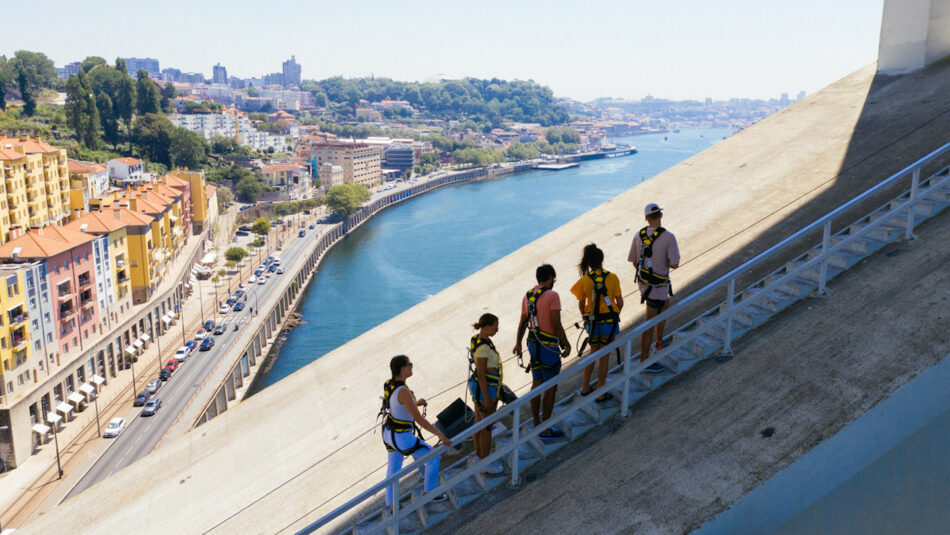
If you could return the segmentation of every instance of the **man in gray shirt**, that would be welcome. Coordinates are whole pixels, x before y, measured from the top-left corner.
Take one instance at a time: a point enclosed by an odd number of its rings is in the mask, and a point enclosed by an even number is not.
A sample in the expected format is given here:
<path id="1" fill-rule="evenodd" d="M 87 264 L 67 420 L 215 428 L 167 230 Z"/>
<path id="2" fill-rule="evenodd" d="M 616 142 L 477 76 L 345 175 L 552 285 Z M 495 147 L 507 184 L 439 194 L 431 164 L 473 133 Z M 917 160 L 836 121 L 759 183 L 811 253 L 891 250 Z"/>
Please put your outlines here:
<path id="1" fill-rule="evenodd" d="M 637 271 L 637 280 L 642 303 L 646 303 L 646 317 L 647 321 L 669 308 L 672 292 L 669 276 L 670 270 L 679 268 L 680 256 L 675 236 L 661 226 L 662 210 L 656 203 L 650 203 L 645 208 L 644 213 L 648 225 L 639 231 L 632 243 L 628 258 Z M 644 361 L 649 357 L 655 329 L 651 329 L 641 334 L 641 349 L 640 360 Z M 664 321 L 655 326 L 657 350 L 663 347 Z M 658 363 L 654 363 L 645 370 L 652 373 L 660 373 L 664 371 L 664 367 Z"/>

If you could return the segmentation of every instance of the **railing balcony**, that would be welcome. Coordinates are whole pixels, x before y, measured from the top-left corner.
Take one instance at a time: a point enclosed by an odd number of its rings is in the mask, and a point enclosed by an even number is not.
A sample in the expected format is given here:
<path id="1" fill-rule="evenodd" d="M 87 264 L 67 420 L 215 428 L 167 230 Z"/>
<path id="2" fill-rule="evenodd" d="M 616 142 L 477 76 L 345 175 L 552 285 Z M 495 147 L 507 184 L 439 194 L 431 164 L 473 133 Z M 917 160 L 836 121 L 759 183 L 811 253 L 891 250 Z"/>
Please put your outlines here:
<path id="1" fill-rule="evenodd" d="M 62 301 L 68 300 L 73 298 L 74 294 L 68 290 L 64 292 L 61 291 L 58 297 L 59 300 Z"/>
<path id="2" fill-rule="evenodd" d="M 78 280 L 79 286 L 87 286 L 91 284 L 91 280 L 89 276 L 85 275 L 86 276 L 82 276 L 78 277 Z"/>
<path id="3" fill-rule="evenodd" d="M 13 350 L 17 350 L 22 349 L 22 347 L 30 343 L 30 338 L 22 336 L 12 336 Z"/>
<path id="4" fill-rule="evenodd" d="M 119 271 L 117 274 L 117 282 L 120 283 L 124 283 L 128 281 L 129 279 L 124 270 L 123 271 Z"/>
<path id="5" fill-rule="evenodd" d="M 24 323 L 28 320 L 28 315 L 20 313 L 15 315 L 10 313 L 8 316 L 9 323 L 11 328 L 16 327 Z"/>
<path id="6" fill-rule="evenodd" d="M 60 309 L 60 315 L 61 319 L 66 319 L 74 315 L 76 310 L 70 307 L 71 308 Z"/>
<path id="7" fill-rule="evenodd" d="M 117 259 L 115 263 L 117 268 L 124 268 L 125 264 L 125 261 L 122 259 Z"/>

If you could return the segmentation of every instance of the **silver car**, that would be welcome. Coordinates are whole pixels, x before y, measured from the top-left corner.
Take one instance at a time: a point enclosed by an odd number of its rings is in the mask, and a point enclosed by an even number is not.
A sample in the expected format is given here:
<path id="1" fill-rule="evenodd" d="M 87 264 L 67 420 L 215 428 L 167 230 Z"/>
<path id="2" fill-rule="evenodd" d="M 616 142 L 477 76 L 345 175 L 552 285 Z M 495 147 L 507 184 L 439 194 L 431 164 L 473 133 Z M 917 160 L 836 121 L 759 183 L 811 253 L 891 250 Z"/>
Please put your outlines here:
<path id="1" fill-rule="evenodd" d="M 126 421 L 122 417 L 117 417 L 112 419 L 107 425 L 105 430 L 103 434 L 104 438 L 109 438 L 118 437 L 124 430 L 126 426 Z"/>

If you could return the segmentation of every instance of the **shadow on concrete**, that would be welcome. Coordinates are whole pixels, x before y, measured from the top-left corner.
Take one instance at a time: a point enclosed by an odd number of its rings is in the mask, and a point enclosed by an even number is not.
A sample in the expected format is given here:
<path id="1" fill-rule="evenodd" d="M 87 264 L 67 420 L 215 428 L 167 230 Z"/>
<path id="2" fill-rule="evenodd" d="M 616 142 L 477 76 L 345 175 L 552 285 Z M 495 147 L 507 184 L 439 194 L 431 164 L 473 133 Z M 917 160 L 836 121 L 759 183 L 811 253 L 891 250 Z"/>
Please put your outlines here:
<path id="1" fill-rule="evenodd" d="M 778 243 L 824 215 L 950 141 L 950 65 L 949 58 L 924 69 L 902 76 L 876 75 L 870 85 L 841 164 L 836 174 L 824 182 L 830 186 L 777 223 L 761 232 L 749 245 L 706 271 L 688 284 L 676 289 L 680 297 L 688 296 L 756 255 Z M 821 241 L 821 232 L 815 232 L 790 248 L 789 252 L 743 275 L 736 286 L 738 291 L 783 265 Z M 910 188 L 911 178 L 909 174 L 906 179 L 851 210 L 848 214 L 833 222 L 832 233 L 840 230 Z M 674 328 L 725 299 L 725 290 L 677 313 L 671 321 Z M 927 167 L 921 175 L 922 180 L 950 163 L 950 157 L 944 157 Z M 798 105 L 809 105 L 807 99 Z"/>

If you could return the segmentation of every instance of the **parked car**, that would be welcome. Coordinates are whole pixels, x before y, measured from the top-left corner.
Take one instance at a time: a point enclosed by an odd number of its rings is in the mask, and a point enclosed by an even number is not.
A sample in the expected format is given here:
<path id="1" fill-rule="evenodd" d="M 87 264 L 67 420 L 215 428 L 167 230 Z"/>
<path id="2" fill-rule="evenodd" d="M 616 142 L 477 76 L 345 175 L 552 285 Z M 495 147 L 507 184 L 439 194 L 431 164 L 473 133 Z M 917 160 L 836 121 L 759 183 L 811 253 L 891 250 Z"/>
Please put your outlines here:
<path id="1" fill-rule="evenodd" d="M 245 290 L 241 288 L 237 289 L 232 296 L 232 297 L 235 301 L 239 300 L 245 293 Z"/>
<path id="2" fill-rule="evenodd" d="M 176 360 L 180 362 L 185 360 L 189 356 L 191 352 L 186 346 L 182 346 L 176 350 L 176 352 L 174 356 Z"/>
<path id="3" fill-rule="evenodd" d="M 246 225 L 241 225 L 243 226 L 239 226 L 238 229 L 240 231 L 249 232 L 252 230 L 250 226 Z"/>
<path id="4" fill-rule="evenodd" d="M 249 279 L 248 283 L 252 284 L 256 283 L 257 277 L 257 275 L 252 275 Z"/>
<path id="5" fill-rule="evenodd" d="M 161 379 L 153 379 L 146 384 L 146 392 L 150 395 L 155 394 L 161 385 Z"/>
<path id="6" fill-rule="evenodd" d="M 208 336 L 208 331 L 202 328 L 197 331 L 195 337 L 196 340 L 203 340 L 207 338 Z"/>
<path id="7" fill-rule="evenodd" d="M 298 234 L 298 237 L 304 237 L 306 235 L 306 231 L 305 230 L 301 230 Z"/>
<path id="8" fill-rule="evenodd" d="M 141 406 L 145 405 L 148 400 L 149 396 L 146 390 L 137 395 L 133 403 L 133 406 Z"/>
<path id="9" fill-rule="evenodd" d="M 243 236 L 241 237 L 249 236 L 249 232 L 247 231 L 239 230 L 235 232 L 235 236 Z"/>
<path id="10" fill-rule="evenodd" d="M 206 338 L 201 344 L 199 347 L 200 352 L 201 351 L 207 351 L 211 349 L 214 345 L 216 341 L 212 338 Z"/>
<path id="11" fill-rule="evenodd" d="M 233 297 L 229 297 L 226 301 L 225 304 L 228 306 L 232 306 L 235 304 L 236 300 L 237 299 Z"/>
<path id="12" fill-rule="evenodd" d="M 303 214 L 309 215 L 311 214 L 311 210 L 307 209 L 309 210 L 304 210 Z"/>
<path id="13" fill-rule="evenodd" d="M 233 310 L 237 312 L 238 312 L 244 309 L 245 303 L 244 301 L 238 301 L 234 306 Z"/>
<path id="14" fill-rule="evenodd" d="M 203 326 L 204 330 L 209 331 L 213 330 L 214 325 L 214 321 L 212 320 L 206 320 L 203 324 Z"/>
<path id="15" fill-rule="evenodd" d="M 258 277 L 265 272 L 266 268 L 264 267 L 258 267 L 254 272 L 254 276 L 257 277 Z"/>
<path id="16" fill-rule="evenodd" d="M 160 373 L 158 378 L 162 381 L 166 381 L 171 377 L 172 371 L 167 368 L 163 368 Z"/>
<path id="17" fill-rule="evenodd" d="M 278 267 L 275 273 L 279 275 L 284 273 L 284 271 L 282 267 Z"/>
<path id="18" fill-rule="evenodd" d="M 213 333 L 215 335 L 219 335 L 224 333 L 225 331 L 225 327 L 223 323 L 220 323 L 216 325 L 216 326 Z"/>
<path id="19" fill-rule="evenodd" d="M 277 267 L 277 265 L 275 264 L 271 264 L 268 268 L 268 272 L 272 272 L 276 271 Z"/>
<path id="20" fill-rule="evenodd" d="M 275 258 L 274 256 L 269 256 L 265 259 L 264 264 L 264 265 L 268 265 L 273 262 L 274 262 Z"/>
<path id="21" fill-rule="evenodd" d="M 301 221 L 300 224 L 300 228 L 304 228 L 306 227 L 306 223 L 305 221 Z"/>
<path id="22" fill-rule="evenodd" d="M 222 304 L 219 309 L 219 313 L 222 314 L 227 314 L 230 310 L 230 306 L 227 304 Z"/>
<path id="23" fill-rule="evenodd" d="M 198 344 L 199 343 L 194 340 L 189 340 L 185 345 L 189 350 L 189 354 L 194 352 L 197 348 Z"/>
<path id="24" fill-rule="evenodd" d="M 266 278 L 262 276 L 257 279 L 257 283 L 258 285 L 262 285 L 265 284 L 267 279 Z"/>
<path id="25" fill-rule="evenodd" d="M 153 399 L 147 402 L 144 408 L 141 413 L 142 416 L 152 416 L 161 408 L 162 404 L 161 400 L 158 398 Z"/>
<path id="26" fill-rule="evenodd" d="M 126 427 L 126 421 L 120 417 L 116 417 L 111 420 L 107 425 L 103 435 L 105 438 L 109 438 L 118 437 Z"/>
<path id="27" fill-rule="evenodd" d="M 179 366 L 179 362 L 177 360 L 173 359 L 167 362 L 165 368 L 170 370 L 172 372 L 176 371 Z"/>
<path id="28" fill-rule="evenodd" d="M 307 227 L 311 230 L 313 230 L 315 228 L 315 224 L 311 224 Z"/>
<path id="29" fill-rule="evenodd" d="M 279 266 L 281 263 L 281 259 L 278 257 L 274 257 L 273 262 L 274 264 Z"/>

